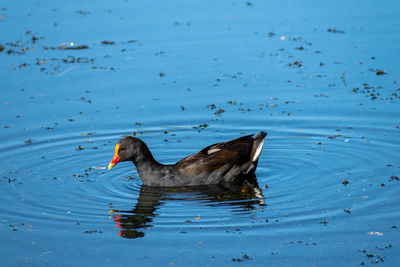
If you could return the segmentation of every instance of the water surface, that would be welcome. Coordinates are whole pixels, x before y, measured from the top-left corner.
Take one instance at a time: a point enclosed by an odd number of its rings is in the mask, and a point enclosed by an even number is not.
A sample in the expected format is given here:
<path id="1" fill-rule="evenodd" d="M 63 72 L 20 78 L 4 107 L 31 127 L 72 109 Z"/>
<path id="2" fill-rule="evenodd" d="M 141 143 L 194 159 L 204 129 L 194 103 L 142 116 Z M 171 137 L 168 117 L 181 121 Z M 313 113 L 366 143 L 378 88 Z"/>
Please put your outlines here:
<path id="1" fill-rule="evenodd" d="M 314 1 L 225 1 L 216 3 L 208 1 L 154 1 L 81 2 L 25 1 L 4 1 L 0 7 L 0 73 L 2 89 L 0 107 L 0 207 L 1 265 L 48 265 L 98 264 L 102 265 L 213 266 L 247 263 L 258 265 L 352 266 L 377 264 L 395 266 L 399 260 L 400 92 L 398 61 L 400 46 L 399 4 L 395 1 L 336 1 L 329 3 Z M 123 136 L 134 135 L 144 139 L 159 162 L 172 163 L 213 143 L 224 141 L 262 130 L 268 133 L 256 174 L 261 195 L 234 187 L 153 188 L 143 187 L 132 163 L 120 163 L 110 172 L 104 169 L 113 155 L 115 143 Z"/>

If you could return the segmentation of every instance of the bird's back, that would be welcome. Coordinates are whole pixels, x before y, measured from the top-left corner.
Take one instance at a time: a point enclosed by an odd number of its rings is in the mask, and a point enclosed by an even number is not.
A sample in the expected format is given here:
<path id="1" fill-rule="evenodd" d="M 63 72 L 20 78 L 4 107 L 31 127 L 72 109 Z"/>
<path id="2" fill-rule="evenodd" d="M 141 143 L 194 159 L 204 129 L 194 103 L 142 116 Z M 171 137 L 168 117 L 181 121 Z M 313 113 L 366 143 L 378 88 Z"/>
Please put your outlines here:
<path id="1" fill-rule="evenodd" d="M 174 166 L 181 175 L 192 176 L 198 176 L 203 174 L 210 175 L 208 179 L 212 179 L 216 181 L 207 181 L 216 183 L 221 182 L 230 182 L 236 179 L 237 176 L 244 174 L 254 173 L 266 133 L 261 132 L 253 138 L 253 135 L 248 135 L 229 141 L 211 145 L 201 150 L 197 153 L 189 156 L 177 162 Z"/>

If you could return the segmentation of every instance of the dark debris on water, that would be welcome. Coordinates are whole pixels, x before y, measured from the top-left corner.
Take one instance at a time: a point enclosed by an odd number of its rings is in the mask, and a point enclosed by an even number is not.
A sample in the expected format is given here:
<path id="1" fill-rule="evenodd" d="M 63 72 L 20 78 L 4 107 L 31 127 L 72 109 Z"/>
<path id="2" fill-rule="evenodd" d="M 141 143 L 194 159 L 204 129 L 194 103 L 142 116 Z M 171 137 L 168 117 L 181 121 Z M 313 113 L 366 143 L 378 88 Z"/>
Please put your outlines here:
<path id="1" fill-rule="evenodd" d="M 322 220 L 324 221 L 320 221 L 320 224 L 323 224 L 325 227 L 328 223 L 328 220 L 326 219 Z"/>
<path id="2" fill-rule="evenodd" d="M 89 46 L 87 45 L 64 45 L 60 46 L 54 46 L 44 47 L 45 50 L 80 50 L 89 49 Z"/>
<path id="3" fill-rule="evenodd" d="M 287 64 L 289 65 L 287 66 L 292 67 L 304 68 L 303 64 L 302 64 L 301 60 L 297 60 L 292 63 Z"/>
<path id="4" fill-rule="evenodd" d="M 30 145 L 31 145 L 34 140 L 32 139 L 27 139 L 29 140 L 25 140 L 24 143 Z"/>
<path id="5" fill-rule="evenodd" d="M 238 258 L 232 258 L 232 261 L 235 262 L 241 262 L 249 260 L 250 260 L 254 259 L 251 257 L 246 253 L 242 253 L 242 257 Z"/>
<path id="6" fill-rule="evenodd" d="M 222 116 L 220 115 L 226 111 L 220 107 L 216 107 L 216 105 L 214 104 L 208 104 L 210 105 L 206 105 L 206 109 L 207 108 L 213 111 L 214 110 L 215 110 L 214 113 L 215 115 L 220 116 Z"/>
<path id="7" fill-rule="evenodd" d="M 385 256 L 379 255 L 378 253 L 374 253 L 376 254 L 370 252 L 365 249 L 360 249 L 359 252 L 363 253 L 366 258 L 368 259 L 371 264 L 375 264 L 382 263 L 384 262 Z M 384 251 L 392 248 L 392 244 L 388 244 L 388 245 L 380 247 L 381 246 L 375 246 L 375 250 L 377 250 L 377 252 L 381 253 Z M 367 262 L 363 261 L 359 264 L 361 265 L 365 265 L 366 263 Z"/>
<path id="8" fill-rule="evenodd" d="M 9 226 L 11 231 L 17 231 L 21 229 L 21 227 L 24 227 L 26 230 L 31 231 L 36 228 L 36 226 L 27 224 L 22 222 L 21 223 L 15 224 L 10 224 Z"/>
<path id="9" fill-rule="evenodd" d="M 379 69 L 375 70 L 376 75 L 382 75 L 387 74 L 387 72 L 383 70 Z"/>
<path id="10" fill-rule="evenodd" d="M 193 126 L 192 128 L 198 131 L 199 132 L 200 132 L 205 129 L 210 125 L 207 124 L 201 124 L 197 126 Z"/>
<path id="11" fill-rule="evenodd" d="M 103 45 L 113 45 L 116 43 L 113 41 L 105 41 L 107 40 L 103 41 L 100 43 Z"/>
<path id="12" fill-rule="evenodd" d="M 71 67 L 64 69 L 63 64 L 89 63 L 94 64 L 94 58 L 82 57 L 76 57 L 69 54 L 67 57 L 57 58 L 53 56 L 49 58 L 42 57 L 49 54 L 47 53 L 44 54 L 40 51 L 68 51 L 72 53 L 76 51 L 87 50 L 93 47 L 91 45 L 85 44 L 78 45 L 74 43 L 65 43 L 53 46 L 47 45 L 47 42 L 40 42 L 46 38 L 44 38 L 36 33 L 33 35 L 32 31 L 28 30 L 27 29 L 25 38 L 17 41 L 0 44 L 0 52 L 5 51 L 5 54 L 12 56 L 14 55 L 21 56 L 30 52 L 30 54 L 34 53 L 37 55 L 33 62 L 21 62 L 11 68 L 14 70 L 18 70 L 30 66 L 38 66 L 39 72 L 49 75 L 57 74 L 60 76 L 72 70 Z M 116 67 L 104 66 L 92 66 L 91 69 L 115 71 Z M 115 41 L 104 40 L 100 44 L 103 46 L 116 45 Z M 135 40 L 129 40 L 121 43 L 122 45 L 134 43 L 137 41 Z M 123 48 L 120 52 L 130 51 L 133 49 L 131 48 Z M 110 55 L 105 55 L 104 58 L 110 58 Z M 93 46 L 98 47 L 95 43 Z"/>
<path id="13" fill-rule="evenodd" d="M 375 86 L 371 85 L 366 82 L 365 82 L 361 85 L 363 86 L 353 88 L 351 92 L 356 93 L 364 94 L 364 95 L 372 100 L 387 100 L 392 101 L 400 99 L 400 88 L 395 88 L 391 89 L 389 88 L 385 88 L 381 86 Z"/>
<path id="14" fill-rule="evenodd" d="M 9 184 L 18 185 L 23 183 L 17 179 L 19 178 L 4 176 L 2 178 L 4 179 L 0 180 L 0 181 L 5 180 Z"/>
<path id="15" fill-rule="evenodd" d="M 297 244 L 309 246 L 310 245 L 315 246 L 318 244 L 315 242 L 311 242 L 311 243 L 303 241 L 304 240 L 298 240 L 297 242 L 293 241 L 290 242 L 290 244 Z"/>
<path id="16" fill-rule="evenodd" d="M 89 234 L 98 233 L 102 233 L 102 231 L 100 230 L 88 230 L 84 231 L 84 233 Z"/>
<path id="17" fill-rule="evenodd" d="M 327 31 L 331 33 L 335 33 L 336 35 L 336 33 L 340 34 L 344 34 L 345 32 L 341 30 L 339 30 L 335 28 L 328 28 Z"/>

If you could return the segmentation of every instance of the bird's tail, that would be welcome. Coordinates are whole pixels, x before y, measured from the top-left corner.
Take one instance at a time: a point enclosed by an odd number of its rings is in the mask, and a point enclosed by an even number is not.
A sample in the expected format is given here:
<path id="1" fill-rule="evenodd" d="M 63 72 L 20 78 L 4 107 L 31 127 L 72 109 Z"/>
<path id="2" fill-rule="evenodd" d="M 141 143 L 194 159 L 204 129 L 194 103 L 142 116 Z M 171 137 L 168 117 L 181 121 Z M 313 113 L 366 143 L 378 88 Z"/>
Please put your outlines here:
<path id="1" fill-rule="evenodd" d="M 264 140 L 267 135 L 267 133 L 262 131 L 255 136 L 254 135 L 254 140 L 252 149 L 251 154 L 251 162 L 257 162 L 262 150 L 264 142 Z"/>

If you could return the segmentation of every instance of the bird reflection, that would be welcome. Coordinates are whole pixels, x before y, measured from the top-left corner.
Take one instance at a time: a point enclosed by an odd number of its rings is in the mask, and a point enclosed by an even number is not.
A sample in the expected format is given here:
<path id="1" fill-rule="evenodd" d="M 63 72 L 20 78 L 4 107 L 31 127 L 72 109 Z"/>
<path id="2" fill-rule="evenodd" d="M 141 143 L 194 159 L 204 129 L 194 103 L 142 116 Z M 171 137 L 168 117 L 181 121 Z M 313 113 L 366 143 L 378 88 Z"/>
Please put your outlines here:
<path id="1" fill-rule="evenodd" d="M 231 206 L 233 210 L 241 210 L 246 211 L 255 209 L 265 205 L 261 189 L 259 187 L 255 176 L 248 179 L 241 183 L 236 183 L 200 186 L 182 187 L 153 187 L 142 185 L 137 203 L 133 210 L 119 210 L 111 209 L 110 213 L 114 221 L 120 229 L 119 235 L 124 238 L 135 238 L 144 237 L 143 229 L 150 229 L 153 225 L 153 219 L 158 215 L 154 212 L 166 201 L 184 201 L 188 200 L 193 201 L 199 200 L 206 201 L 206 206 Z"/>

